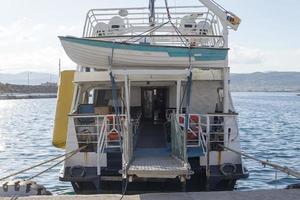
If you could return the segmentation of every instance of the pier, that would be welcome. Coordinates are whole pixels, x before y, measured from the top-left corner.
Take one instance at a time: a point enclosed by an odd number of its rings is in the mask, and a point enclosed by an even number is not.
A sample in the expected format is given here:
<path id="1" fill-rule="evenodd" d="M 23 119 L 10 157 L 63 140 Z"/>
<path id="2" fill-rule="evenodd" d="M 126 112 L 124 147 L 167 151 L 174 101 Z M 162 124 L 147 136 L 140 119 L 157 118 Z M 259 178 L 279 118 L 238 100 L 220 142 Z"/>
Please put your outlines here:
<path id="1" fill-rule="evenodd" d="M 213 200 L 217 199 L 222 200 L 283 200 L 281 199 L 290 200 L 294 200 L 299 199 L 300 195 L 300 190 L 262 190 L 258 191 L 246 191 L 240 192 L 236 191 L 224 192 L 217 192 L 183 193 L 165 193 L 133 195 L 124 196 L 123 200 L 170 200 L 168 199 L 177 200 Z M 109 194 L 105 195 L 74 195 L 52 196 L 48 196 L 22 197 L 16 198 L 22 200 L 20 199 L 28 200 L 26 199 L 39 200 L 117 200 L 121 199 L 121 195 Z M 7 200 L 11 198 L 0 198 L 0 200 Z"/>

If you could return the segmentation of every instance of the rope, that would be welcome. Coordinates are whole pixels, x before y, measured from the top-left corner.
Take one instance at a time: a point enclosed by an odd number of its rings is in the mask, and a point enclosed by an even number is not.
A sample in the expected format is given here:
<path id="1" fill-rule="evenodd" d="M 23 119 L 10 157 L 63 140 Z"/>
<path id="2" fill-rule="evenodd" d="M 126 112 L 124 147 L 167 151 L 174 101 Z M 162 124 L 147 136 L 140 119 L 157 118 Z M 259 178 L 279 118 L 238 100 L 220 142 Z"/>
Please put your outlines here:
<path id="1" fill-rule="evenodd" d="M 74 154 L 74 155 L 82 150 L 88 146 L 83 146 L 85 147 L 82 147 L 73 151 L 67 153 L 53 158 L 40 163 L 30 167 L 24 169 L 17 172 L 11 174 L 4 177 L 0 178 L 0 181 L 6 180 L 6 179 L 17 175 L 30 170 L 40 166 L 46 164 L 63 157 L 66 156 L 71 155 L 69 154 Z"/>
<path id="2" fill-rule="evenodd" d="M 172 19 L 169 8 L 168 3 L 168 2 L 169 1 L 165 0 L 165 5 L 168 17 L 168 19 L 172 26 L 182 42 L 186 47 L 190 47 L 187 45 L 189 41 L 188 40 L 188 39 L 184 37 L 182 33 L 180 31 L 175 25 L 172 21 Z"/>
<path id="3" fill-rule="evenodd" d="M 114 54 L 114 47 L 112 48 L 111 57 L 109 57 L 109 69 L 110 73 L 109 73 L 111 81 L 112 87 L 112 96 L 113 100 L 114 108 L 116 115 L 116 124 L 118 131 L 118 133 L 120 141 L 120 151 L 123 152 L 121 138 L 121 133 L 123 132 L 122 128 L 123 129 L 121 122 L 120 112 L 119 111 L 119 107 L 120 107 L 118 99 L 117 90 L 116 86 L 115 77 L 113 76 L 112 69 Z"/>
<path id="4" fill-rule="evenodd" d="M 124 184 L 124 181 L 122 185 L 123 186 L 122 188 L 123 192 L 122 190 L 122 195 L 120 199 L 121 200 L 123 199 L 127 191 L 128 181 L 127 177 Z"/>
<path id="5" fill-rule="evenodd" d="M 179 37 L 181 41 L 184 45 L 184 46 L 189 47 L 188 43 L 189 43 L 188 39 L 185 37 L 183 35 L 180 31 L 172 21 L 172 19 L 169 8 L 167 0 L 165 0 L 165 4 L 168 18 L 168 21 L 159 25 L 139 34 L 128 39 L 124 41 L 125 43 L 135 38 L 139 38 L 135 40 L 132 42 L 136 42 L 140 39 L 146 34 L 151 34 L 160 28 L 169 23 L 171 24 L 174 29 L 176 33 Z"/>
<path id="6" fill-rule="evenodd" d="M 268 160 L 266 161 L 261 160 L 254 157 L 241 152 L 239 152 L 233 149 L 226 147 L 222 145 L 218 145 L 221 147 L 235 153 L 243 156 L 256 161 L 259 162 L 264 166 L 271 166 L 271 167 L 289 175 L 293 176 L 299 179 L 300 179 L 300 172 L 298 172 L 289 168 L 285 166 L 281 166 L 277 164 L 272 163 L 269 161 Z"/>
<path id="7" fill-rule="evenodd" d="M 70 158 L 79 152 L 80 151 L 76 152 L 75 152 L 68 156 L 67 156 L 62 160 L 46 169 L 39 173 L 25 180 L 31 180 L 48 171 L 53 168 L 57 166 L 66 160 Z"/>

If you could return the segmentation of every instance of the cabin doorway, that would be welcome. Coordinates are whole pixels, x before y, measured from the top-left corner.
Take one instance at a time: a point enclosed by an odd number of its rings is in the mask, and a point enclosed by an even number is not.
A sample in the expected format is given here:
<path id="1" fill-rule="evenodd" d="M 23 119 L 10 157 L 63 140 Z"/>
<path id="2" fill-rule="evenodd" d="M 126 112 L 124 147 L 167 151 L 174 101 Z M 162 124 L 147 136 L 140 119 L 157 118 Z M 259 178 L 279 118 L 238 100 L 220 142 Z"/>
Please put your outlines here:
<path id="1" fill-rule="evenodd" d="M 158 148 L 164 148 L 167 146 L 166 139 L 166 135 L 164 131 L 165 113 L 167 99 L 167 95 L 168 89 L 160 87 L 161 88 L 142 88 L 141 92 L 142 92 L 141 96 L 142 104 L 142 118 L 141 127 L 138 138 L 137 143 L 137 151 L 147 148 L 147 149 Z M 151 155 L 151 150 L 150 153 Z"/>
<path id="2" fill-rule="evenodd" d="M 143 119 L 144 121 L 159 122 L 164 122 L 165 118 L 165 110 L 167 106 L 167 92 L 168 92 L 167 88 L 142 88 L 142 96 L 141 94 L 142 100 L 141 99 L 142 105 L 142 113 Z"/>

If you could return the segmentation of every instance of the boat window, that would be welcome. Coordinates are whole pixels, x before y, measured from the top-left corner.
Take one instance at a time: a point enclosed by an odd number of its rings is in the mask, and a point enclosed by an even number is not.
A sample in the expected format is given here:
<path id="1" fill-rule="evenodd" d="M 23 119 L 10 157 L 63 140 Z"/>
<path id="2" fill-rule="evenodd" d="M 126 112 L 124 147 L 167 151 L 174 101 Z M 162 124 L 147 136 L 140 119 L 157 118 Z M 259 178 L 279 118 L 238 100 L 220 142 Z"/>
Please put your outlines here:
<path id="1" fill-rule="evenodd" d="M 120 26 L 118 25 L 112 25 L 112 28 L 115 29 L 120 28 Z"/>
<path id="2" fill-rule="evenodd" d="M 193 28 L 193 25 L 191 24 L 185 24 L 184 27 L 187 28 Z"/>
<path id="3" fill-rule="evenodd" d="M 100 89 L 102 90 L 96 89 L 94 93 L 94 97 L 93 102 L 94 100 L 94 105 L 98 107 L 111 106 L 113 107 L 113 99 L 112 90 L 110 89 Z M 117 94 L 119 100 L 120 98 L 120 90 L 117 90 Z"/>

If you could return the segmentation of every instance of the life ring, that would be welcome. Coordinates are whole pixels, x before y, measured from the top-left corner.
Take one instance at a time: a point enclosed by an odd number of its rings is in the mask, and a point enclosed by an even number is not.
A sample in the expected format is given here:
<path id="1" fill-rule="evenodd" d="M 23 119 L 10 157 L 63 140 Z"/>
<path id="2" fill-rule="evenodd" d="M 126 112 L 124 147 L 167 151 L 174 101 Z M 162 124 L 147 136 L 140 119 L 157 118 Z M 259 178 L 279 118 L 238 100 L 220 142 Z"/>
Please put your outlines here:
<path id="1" fill-rule="evenodd" d="M 189 140 L 193 140 L 198 139 L 198 133 L 190 131 L 188 131 L 187 136 L 188 141 Z"/>
<path id="2" fill-rule="evenodd" d="M 113 131 L 109 133 L 107 137 L 109 141 L 114 141 L 119 140 L 119 133 L 114 131 Z"/>
<path id="3" fill-rule="evenodd" d="M 85 168 L 79 165 L 78 165 L 71 167 L 69 172 L 71 177 L 79 177 L 77 176 L 81 177 L 84 177 L 86 175 L 86 171 Z M 75 171 L 75 170 L 79 170 L 80 173 L 76 172 Z"/>
<path id="4" fill-rule="evenodd" d="M 222 164 L 220 168 L 220 172 L 225 176 L 229 176 L 234 174 L 235 172 L 236 174 L 237 169 L 236 165 L 235 165 L 231 163 L 225 163 L 223 164 Z"/>

